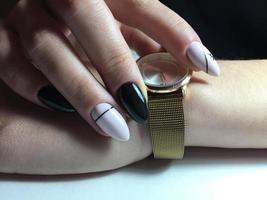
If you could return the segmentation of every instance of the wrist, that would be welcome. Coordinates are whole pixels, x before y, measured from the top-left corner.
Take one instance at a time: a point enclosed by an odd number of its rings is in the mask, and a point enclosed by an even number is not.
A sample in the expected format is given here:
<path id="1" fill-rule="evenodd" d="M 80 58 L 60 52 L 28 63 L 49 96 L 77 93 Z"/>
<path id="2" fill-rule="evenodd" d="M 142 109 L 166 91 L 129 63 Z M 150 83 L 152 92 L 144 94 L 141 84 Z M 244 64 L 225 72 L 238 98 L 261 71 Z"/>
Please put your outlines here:
<path id="1" fill-rule="evenodd" d="M 266 60 L 247 60 L 245 61 L 219 61 L 221 69 L 221 76 L 216 78 L 207 75 L 203 73 L 195 73 L 188 87 L 187 95 L 184 100 L 184 108 L 186 128 L 185 129 L 185 146 L 203 146 L 229 148 L 267 148 L 267 134 L 266 136 L 267 125 L 266 121 L 267 115 L 266 109 L 267 105 L 267 95 L 266 91 L 267 85 L 267 64 Z"/>
<path id="2" fill-rule="evenodd" d="M 223 128 L 229 125 L 226 119 L 233 120 L 229 112 L 229 106 L 231 106 L 231 100 L 229 95 L 231 95 L 233 91 L 230 86 L 231 86 L 230 79 L 227 85 L 224 82 L 226 77 L 224 72 L 225 68 L 224 61 L 219 61 L 222 72 L 220 77 L 213 77 L 206 74 L 202 72 L 194 73 L 192 77 L 191 81 L 187 88 L 187 93 L 184 99 L 185 132 L 185 146 L 206 146 L 210 147 L 213 146 L 218 147 L 226 145 L 221 141 L 225 135 L 224 132 L 227 129 Z"/>

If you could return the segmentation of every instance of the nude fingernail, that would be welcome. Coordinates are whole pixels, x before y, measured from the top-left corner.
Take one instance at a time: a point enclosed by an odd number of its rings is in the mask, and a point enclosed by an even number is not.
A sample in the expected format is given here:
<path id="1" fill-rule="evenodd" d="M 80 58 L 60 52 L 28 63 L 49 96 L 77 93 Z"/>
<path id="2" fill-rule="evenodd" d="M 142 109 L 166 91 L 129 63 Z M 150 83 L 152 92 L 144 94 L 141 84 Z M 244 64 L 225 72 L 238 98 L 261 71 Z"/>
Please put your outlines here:
<path id="1" fill-rule="evenodd" d="M 91 113 L 91 117 L 102 131 L 106 134 L 117 140 L 121 141 L 125 141 L 129 140 L 130 133 L 126 122 L 119 112 L 111 105 L 107 103 L 100 103 L 94 107 Z"/>
<path id="2" fill-rule="evenodd" d="M 219 76 L 220 74 L 220 69 L 218 64 L 211 53 L 202 43 L 195 41 L 189 45 L 189 46 L 186 53 L 187 53 L 188 58 L 190 59 L 193 64 L 201 70 L 211 75 L 215 76 Z"/>

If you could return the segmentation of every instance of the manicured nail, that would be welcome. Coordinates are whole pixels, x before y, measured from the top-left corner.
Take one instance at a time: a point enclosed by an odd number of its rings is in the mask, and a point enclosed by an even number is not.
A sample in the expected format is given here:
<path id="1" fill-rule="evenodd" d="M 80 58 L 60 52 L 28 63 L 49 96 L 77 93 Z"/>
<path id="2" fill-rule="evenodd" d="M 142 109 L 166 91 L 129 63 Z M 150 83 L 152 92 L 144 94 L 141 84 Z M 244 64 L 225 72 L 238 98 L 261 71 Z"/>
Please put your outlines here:
<path id="1" fill-rule="evenodd" d="M 136 121 L 139 123 L 144 123 L 147 119 L 148 112 L 147 109 L 147 103 L 146 99 L 138 86 L 138 85 L 132 82 L 129 82 L 124 84 L 118 89 L 117 94 L 120 101 L 123 106 L 130 116 L 131 117 Z"/>
<path id="2" fill-rule="evenodd" d="M 202 43 L 195 41 L 189 45 L 189 46 L 187 50 L 187 55 L 193 64 L 201 70 L 204 71 L 209 74 L 215 76 L 219 76 L 220 74 L 220 69 L 218 64 L 211 53 L 210 52 Z"/>
<path id="3" fill-rule="evenodd" d="M 129 140 L 130 134 L 129 135 L 129 130 L 127 124 L 124 119 L 118 111 L 111 105 L 107 103 L 101 103 L 97 105 L 96 105 L 91 112 L 91 116 L 92 118 L 101 130 L 106 134 L 117 140 L 121 141 L 125 141 Z"/>
<path id="4" fill-rule="evenodd" d="M 39 99 L 43 104 L 56 111 L 67 112 L 75 112 L 75 110 L 71 104 L 52 86 L 46 86 L 42 88 L 41 88 L 38 93 L 38 97 Z"/>
<path id="5" fill-rule="evenodd" d="M 146 102 L 148 101 L 147 87 L 146 87 L 144 83 L 143 82 L 138 84 L 137 84 L 141 92 L 142 92 L 143 96 L 144 97 Z"/>

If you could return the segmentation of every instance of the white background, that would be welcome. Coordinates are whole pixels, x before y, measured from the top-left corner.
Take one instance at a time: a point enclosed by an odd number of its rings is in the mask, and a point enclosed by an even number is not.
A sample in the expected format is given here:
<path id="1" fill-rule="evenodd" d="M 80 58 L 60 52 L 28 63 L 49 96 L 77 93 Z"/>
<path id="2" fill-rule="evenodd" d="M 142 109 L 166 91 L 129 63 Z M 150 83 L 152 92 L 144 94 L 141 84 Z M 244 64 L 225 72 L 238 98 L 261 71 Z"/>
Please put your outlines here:
<path id="1" fill-rule="evenodd" d="M 140 199 L 151 200 L 180 200 L 235 199 L 251 199 L 255 200 L 262 199 L 267 199 L 267 150 L 239 150 L 235 149 L 229 150 L 225 149 L 205 148 L 186 148 L 186 152 L 184 160 L 178 161 L 172 161 L 154 160 L 149 158 L 131 165 L 114 171 L 95 174 L 90 174 L 52 177 L 50 176 L 30 176 L 8 175 L 0 175 L 0 200 L 51 200 L 55 199 L 74 200 L 83 199 L 98 200 L 111 199 L 136 200 Z"/>

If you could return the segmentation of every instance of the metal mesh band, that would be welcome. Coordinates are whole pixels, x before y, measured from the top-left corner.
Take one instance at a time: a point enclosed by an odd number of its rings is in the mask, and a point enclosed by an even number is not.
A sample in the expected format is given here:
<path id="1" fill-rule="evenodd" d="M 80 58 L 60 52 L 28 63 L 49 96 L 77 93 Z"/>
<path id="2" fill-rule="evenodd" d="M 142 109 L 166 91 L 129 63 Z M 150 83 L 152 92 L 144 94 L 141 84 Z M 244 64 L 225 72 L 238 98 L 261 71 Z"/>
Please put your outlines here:
<path id="1" fill-rule="evenodd" d="M 184 121 L 183 104 L 183 100 L 182 89 L 176 92 L 171 94 L 164 94 L 150 95 L 148 103 L 149 113 L 149 124 L 150 132 L 152 140 L 152 144 L 154 156 L 154 158 L 169 159 L 182 159 L 184 154 Z"/>

